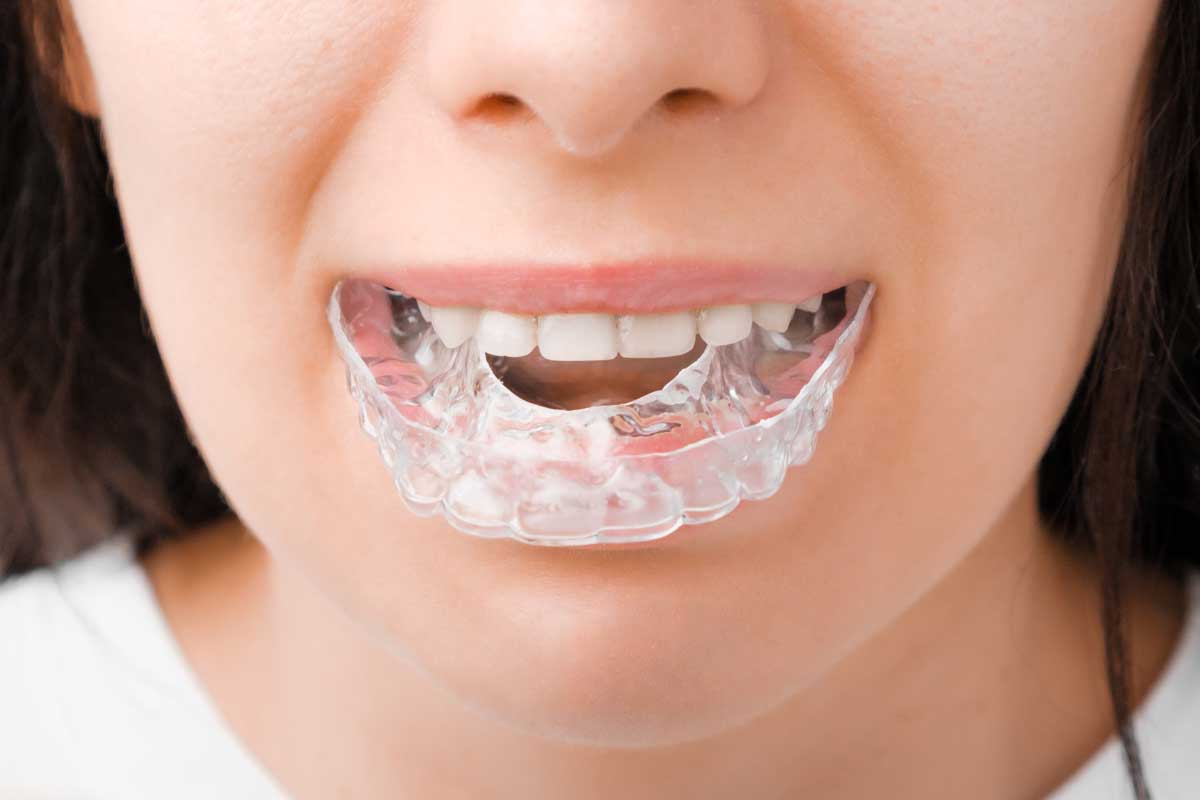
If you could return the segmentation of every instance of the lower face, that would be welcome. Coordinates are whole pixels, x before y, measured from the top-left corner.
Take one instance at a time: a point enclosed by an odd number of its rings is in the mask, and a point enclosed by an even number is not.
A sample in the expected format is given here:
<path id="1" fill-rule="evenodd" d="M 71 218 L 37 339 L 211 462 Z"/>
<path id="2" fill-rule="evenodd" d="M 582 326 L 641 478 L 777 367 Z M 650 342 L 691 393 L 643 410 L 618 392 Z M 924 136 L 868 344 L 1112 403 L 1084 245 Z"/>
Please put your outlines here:
<path id="1" fill-rule="evenodd" d="M 689 14 L 684 0 L 622 13 L 582 3 L 559 15 L 533 14 L 532 4 L 466 12 L 450 4 L 372 0 L 261 4 L 74 0 L 140 288 L 177 396 L 206 461 L 239 517 L 280 561 L 304 573 L 330 599 L 469 703 L 525 728 L 618 743 L 688 738 L 728 727 L 797 693 L 947 575 L 990 533 L 1029 480 L 1070 399 L 1103 315 L 1121 228 L 1132 115 L 1155 3 L 1006 4 L 951 0 L 933 10 L 874 0 L 729 4 L 711 18 Z M 611 319 L 735 306 L 804 303 L 814 274 L 834 286 L 873 284 L 872 318 L 811 461 L 790 470 L 775 494 L 635 550 L 555 548 L 464 535 L 440 516 L 414 516 L 360 426 L 326 310 L 339 281 L 401 282 L 418 267 L 423 280 L 395 288 L 437 309 L 461 307 L 534 319 L 593 312 Z M 587 368 L 552 356 L 533 371 L 563 405 L 587 405 L 623 377 L 634 395 L 676 369 L 644 354 L 621 366 L 592 357 Z M 665 113 L 648 110 L 655 96 L 688 85 L 730 90 L 723 107 Z M 535 114 L 461 112 L 493 91 L 537 101 Z M 570 289 L 597 276 L 596 264 L 624 265 L 591 296 Z M 722 278 L 726 265 L 746 265 L 775 289 Z M 669 65 L 650 57 L 683 27 Z M 664 261 L 697 266 L 685 275 L 646 266 Z M 468 645 L 491 655 L 486 666 L 460 657 Z M 701 42 L 726 48 L 718 71 Z M 643 79 L 622 79 L 614 66 L 629 63 Z M 667 728 L 639 728 L 652 718 L 673 720 Z"/>

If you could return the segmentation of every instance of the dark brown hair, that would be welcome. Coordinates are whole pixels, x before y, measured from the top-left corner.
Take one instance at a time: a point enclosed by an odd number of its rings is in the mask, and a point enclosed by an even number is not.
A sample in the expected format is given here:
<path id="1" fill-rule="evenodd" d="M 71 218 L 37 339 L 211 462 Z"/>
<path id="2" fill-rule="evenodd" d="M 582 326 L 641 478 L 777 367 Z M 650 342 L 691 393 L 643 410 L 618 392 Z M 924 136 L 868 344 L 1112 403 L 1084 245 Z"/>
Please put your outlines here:
<path id="1" fill-rule="evenodd" d="M 142 550 L 152 538 L 172 535 L 225 513 L 228 509 L 190 440 L 141 308 L 97 122 L 74 112 L 61 98 L 64 22 L 55 0 L 11 0 L 0 4 L 0 510 L 0 574 L 19 572 L 64 558 L 124 527 L 134 532 Z"/>
<path id="2" fill-rule="evenodd" d="M 1200 5 L 1191 0 L 1163 0 L 1147 59 L 1149 74 L 1132 160 L 1129 206 L 1105 318 L 1091 357 L 1069 407 L 1039 465 L 1039 507 L 1055 534 L 1095 553 L 1101 567 L 1101 616 L 1110 699 L 1135 797 L 1150 798 L 1130 720 L 1128 634 L 1123 616 L 1123 585 L 1132 568 L 1147 564 L 1177 579 L 1200 564 L 1200 400 L 1200 286 L 1198 280 L 1200 201 Z"/>
<path id="3" fill-rule="evenodd" d="M 61 98 L 64 20 L 53 0 L 9 0 L 0 9 L 0 344 L 0 577 L 62 560 L 122 528 L 132 533 L 140 550 L 230 511 L 191 442 L 144 318 L 112 188 L 98 123 L 74 112 Z M 1136 797 L 1150 797 L 1132 729 L 1123 588 L 1131 569 L 1148 564 L 1177 578 L 1200 561 L 1200 402 L 1200 288 L 1197 284 L 1200 204 L 1200 5 L 1192 0 L 1163 0 L 1147 61 L 1148 74 L 1130 171 L 1129 207 L 1106 317 L 1075 395 L 1039 466 L 1039 508 L 1056 535 L 1095 554 L 1102 568 L 1101 617 L 1113 714 Z"/>

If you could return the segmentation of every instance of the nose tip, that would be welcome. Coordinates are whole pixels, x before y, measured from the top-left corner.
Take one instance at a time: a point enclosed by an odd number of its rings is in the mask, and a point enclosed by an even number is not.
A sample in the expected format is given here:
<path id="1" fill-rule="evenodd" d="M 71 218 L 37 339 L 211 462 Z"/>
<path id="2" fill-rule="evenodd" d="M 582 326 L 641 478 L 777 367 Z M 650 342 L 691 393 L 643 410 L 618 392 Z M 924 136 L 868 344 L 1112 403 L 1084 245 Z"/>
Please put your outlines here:
<path id="1" fill-rule="evenodd" d="M 454 3 L 436 4 L 427 43 L 429 85 L 438 106 L 457 123 L 471 122 L 497 128 L 534 122 L 545 128 L 559 149 L 580 157 L 597 157 L 617 147 L 651 113 L 667 123 L 716 118 L 750 101 L 760 92 L 769 68 L 764 24 L 750 6 L 738 0 L 707 3 L 698 8 L 693 0 L 555 0 L 498 0 L 471 4 L 471 12 L 461 12 Z"/>

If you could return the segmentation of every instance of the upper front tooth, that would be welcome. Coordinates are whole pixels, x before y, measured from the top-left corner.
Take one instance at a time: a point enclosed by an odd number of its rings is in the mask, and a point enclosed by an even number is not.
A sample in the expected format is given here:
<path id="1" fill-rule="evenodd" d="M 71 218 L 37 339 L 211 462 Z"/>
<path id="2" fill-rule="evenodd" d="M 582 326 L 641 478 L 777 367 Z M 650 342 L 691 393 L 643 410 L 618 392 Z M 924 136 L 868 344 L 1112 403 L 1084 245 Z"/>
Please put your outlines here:
<path id="1" fill-rule="evenodd" d="M 697 318 L 697 327 L 700 335 L 709 345 L 722 345 L 735 343 L 745 338 L 750 334 L 753 321 L 750 305 L 724 305 L 701 309 Z"/>
<path id="2" fill-rule="evenodd" d="M 463 306 L 437 307 L 418 302 L 421 312 L 428 317 L 437 335 L 446 347 L 458 347 L 473 336 L 482 352 L 499 356 L 519 357 L 529 354 L 536 346 L 545 359 L 562 361 L 607 360 L 619 355 L 631 358 L 671 357 L 688 353 L 694 346 L 697 333 L 710 345 L 725 345 L 740 341 L 750 335 L 754 322 L 769 330 L 786 331 L 795 306 L 781 303 L 735 304 L 708 307 L 695 311 L 664 312 L 616 316 L 599 313 L 564 313 L 536 316 Z"/>
<path id="3" fill-rule="evenodd" d="M 820 307 L 822 299 L 822 294 L 816 294 L 796 304 L 798 307 L 810 313 L 816 313 Z"/>
<path id="4" fill-rule="evenodd" d="M 694 347 L 696 332 L 695 314 L 689 311 L 678 312 L 625 315 L 618 318 L 619 352 L 622 357 L 666 357 L 684 354 Z"/>
<path id="5" fill-rule="evenodd" d="M 478 327 L 475 333 L 477 344 L 486 353 L 501 356 L 517 357 L 526 355 L 532 351 L 537 343 L 536 323 L 534 317 L 528 315 L 516 314 L 493 310 L 485 310 L 479 317 Z"/>
<path id="6" fill-rule="evenodd" d="M 785 332 L 789 328 L 796 306 L 785 303 L 759 303 L 752 306 L 753 321 L 765 329 L 778 332 Z"/>
<path id="7" fill-rule="evenodd" d="M 616 357 L 618 348 L 617 341 L 616 321 L 613 315 L 598 313 L 567 313 L 545 315 L 538 318 L 537 329 L 538 348 L 542 356 L 549 360 L 568 361 L 607 360 Z"/>
<path id="8" fill-rule="evenodd" d="M 434 307 L 430 309 L 431 322 L 435 331 L 446 347 L 457 347 L 475 334 L 477 323 L 480 317 L 480 310 L 472 307 Z"/>

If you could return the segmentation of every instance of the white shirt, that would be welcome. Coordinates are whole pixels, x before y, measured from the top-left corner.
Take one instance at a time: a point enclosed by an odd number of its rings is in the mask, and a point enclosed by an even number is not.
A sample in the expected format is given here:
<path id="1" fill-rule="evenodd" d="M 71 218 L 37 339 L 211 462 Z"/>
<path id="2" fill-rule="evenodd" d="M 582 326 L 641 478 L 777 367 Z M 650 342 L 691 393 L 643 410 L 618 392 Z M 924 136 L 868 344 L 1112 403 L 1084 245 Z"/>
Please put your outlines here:
<path id="1" fill-rule="evenodd" d="M 13 577 L 0 584 L 0 797 L 4 800 L 199 800 L 283 800 L 288 796 L 231 731 L 184 658 L 128 539 L 118 536 L 58 565 Z M 1200 586 L 1199 570 L 1190 573 L 1188 614 L 1182 636 L 1163 673 L 1136 711 L 1135 723 L 1150 789 L 1155 800 L 1193 800 L 1200 797 Z M 1115 736 L 1051 796 L 1051 800 L 1121 800 L 1132 797 L 1119 744 Z"/>

